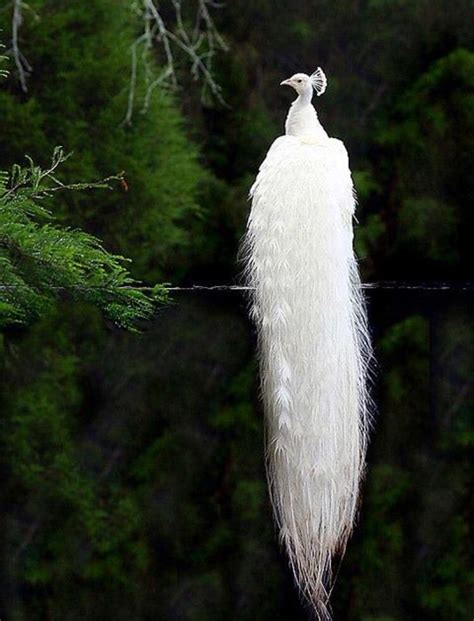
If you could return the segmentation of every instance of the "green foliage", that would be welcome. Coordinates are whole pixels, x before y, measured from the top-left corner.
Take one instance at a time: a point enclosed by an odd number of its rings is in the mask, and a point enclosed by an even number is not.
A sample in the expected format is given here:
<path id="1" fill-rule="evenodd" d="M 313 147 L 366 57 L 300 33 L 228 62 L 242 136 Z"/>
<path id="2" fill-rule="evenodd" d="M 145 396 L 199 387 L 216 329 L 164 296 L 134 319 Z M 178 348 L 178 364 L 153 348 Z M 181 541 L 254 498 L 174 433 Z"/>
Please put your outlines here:
<path id="1" fill-rule="evenodd" d="M 474 104 L 474 54 L 464 49 L 456 49 L 428 67 L 412 86 L 400 95 L 390 115 L 389 124 L 385 118 L 380 119 L 377 140 L 385 148 L 392 161 L 392 169 L 387 180 L 393 187 L 392 200 L 401 206 L 394 215 L 396 234 L 391 251 L 392 256 L 404 255 L 409 266 L 415 260 L 419 266 L 438 274 L 455 274 L 459 277 L 471 249 L 466 232 L 459 228 L 460 221 L 469 217 L 467 213 L 469 198 L 474 195 L 474 187 L 471 180 L 465 176 L 466 167 L 474 145 L 474 128 L 471 111 Z"/>
<path id="2" fill-rule="evenodd" d="M 1 292 L 0 315 L 0 325 L 4 326 L 12 323 L 25 323 L 46 312 L 59 297 L 66 294 L 76 300 L 89 302 L 96 305 L 118 324 L 131 329 L 137 319 L 149 318 L 153 309 L 152 300 L 139 290 L 124 265 L 125 258 L 107 253 L 97 238 L 79 230 L 68 229 L 55 223 L 52 212 L 46 206 L 46 199 L 58 196 L 58 191 L 83 190 L 94 188 L 106 188 L 112 177 L 96 184 L 63 184 L 56 177 L 58 167 L 68 159 L 59 147 L 54 152 L 50 167 L 46 170 L 36 167 L 30 158 L 28 167 L 14 166 L 10 175 L 3 173 L 0 178 L 0 288 Z M 164 290 L 156 289 L 156 295 L 164 300 Z"/>
<path id="3" fill-rule="evenodd" d="M 363 227 L 357 227 L 355 233 L 355 249 L 359 258 L 365 261 L 372 255 L 386 231 L 386 227 L 380 215 L 381 214 L 369 214 L 365 220 Z"/>
<path id="4" fill-rule="evenodd" d="M 398 621 L 404 619 L 403 610 L 409 598 L 406 594 L 406 566 L 412 553 L 410 546 L 412 525 L 409 521 L 408 508 L 416 504 L 417 488 L 414 481 L 418 467 L 414 457 L 406 453 L 407 445 L 412 449 L 410 434 L 414 435 L 417 442 L 421 443 L 426 417 L 429 411 L 429 337 L 427 321 L 422 317 L 414 315 L 393 324 L 386 329 L 378 347 L 378 359 L 383 372 L 382 393 L 379 400 L 380 408 L 376 430 L 376 455 L 369 470 L 365 488 L 361 532 L 359 537 L 349 549 L 347 560 L 352 577 L 350 595 L 353 604 L 350 619 L 377 618 L 387 615 Z M 410 360 L 410 368 L 404 362 L 408 356 Z"/>
<path id="5" fill-rule="evenodd" d="M 68 590 L 68 585 L 80 581 L 107 579 L 123 585 L 128 585 L 127 566 L 131 563 L 143 566 L 143 543 L 135 541 L 140 524 L 140 514 L 133 494 L 109 478 L 111 466 L 116 458 L 113 452 L 97 472 L 87 468 L 77 444 L 83 427 L 80 414 L 84 404 L 81 386 L 89 339 L 101 339 L 100 321 L 94 321 L 78 306 L 50 315 L 38 323 L 38 330 L 29 335 L 19 348 L 18 356 L 29 355 L 28 367 L 15 367 L 10 376 L 12 383 L 10 392 L 3 400 L 2 458 L 10 464 L 9 484 L 4 491 L 4 496 L 14 497 L 16 509 L 21 510 L 21 521 L 14 527 L 16 535 L 12 541 L 11 558 L 21 558 L 22 579 L 39 593 L 53 584 Z M 55 335 L 48 345 L 44 345 L 44 332 Z M 83 449 L 93 445 L 93 439 L 82 438 Z M 14 524 L 19 517 L 15 510 L 10 517 Z M 28 553 L 23 560 L 23 551 L 27 546 Z"/>
<path id="6" fill-rule="evenodd" d="M 438 319 L 438 327 L 433 338 L 433 352 L 434 360 L 432 372 L 433 412 L 437 425 L 433 440 L 436 448 L 435 458 L 428 463 L 431 474 L 424 499 L 423 528 L 425 539 L 429 545 L 423 576 L 419 582 L 417 591 L 422 604 L 433 618 L 463 618 L 469 609 L 469 598 L 474 582 L 474 574 L 469 552 L 471 535 L 468 512 L 464 510 L 469 500 L 469 488 L 472 477 L 472 440 L 462 432 L 472 426 L 473 403 L 472 398 L 472 355 L 474 344 L 474 323 L 470 309 L 457 305 L 440 313 Z M 443 538 L 438 536 L 442 530 Z"/>
<path id="7" fill-rule="evenodd" d="M 381 186 L 374 177 L 373 171 L 369 170 L 357 170 L 353 172 L 353 180 L 357 195 L 360 201 L 364 201 L 374 194 L 380 194 L 382 190 Z"/>
<path id="8" fill-rule="evenodd" d="M 136 18 L 128 0 L 99 0 L 85 5 L 82 1 L 33 0 L 25 10 L 20 42 L 22 53 L 34 62 L 34 70 L 28 82 L 29 93 L 26 98 L 20 91 L 13 71 L 5 89 L 0 94 L 0 107 L 2 119 L 2 147 L 0 165 L 5 167 L 29 154 L 38 163 L 59 143 L 75 155 L 62 167 L 65 181 L 99 179 L 122 170 L 127 184 L 122 192 L 103 195 L 99 209 L 83 195 L 70 193 L 55 213 L 69 224 L 86 229 L 102 239 L 105 245 L 131 258 L 134 276 L 154 282 L 169 276 L 181 263 L 184 269 L 199 216 L 198 197 L 208 176 L 198 162 L 198 150 L 188 139 L 183 127 L 183 118 L 174 100 L 165 92 L 155 89 L 147 114 L 135 113 L 131 127 L 123 123 L 126 114 L 130 74 L 130 46 L 136 34 Z M 0 14 L 0 24 L 6 32 L 10 29 L 8 11 Z M 144 96 L 143 81 L 139 75 L 137 94 L 138 104 Z"/>
<path id="9" fill-rule="evenodd" d="M 277 85 L 292 72 L 324 66 L 329 78 L 328 92 L 314 101 L 324 127 L 347 144 L 359 199 L 356 244 L 366 280 L 472 278 L 472 230 L 473 66 L 470 0 L 409 0 L 256 2 L 230 1 L 215 17 L 231 52 L 215 57 L 215 72 L 230 108 L 200 107 L 190 87 L 173 95 L 157 88 L 147 114 L 141 114 L 143 75 L 139 75 L 134 124 L 125 126 L 130 69 L 130 46 L 139 31 L 127 0 L 32 0 L 26 9 L 18 43 L 33 67 L 28 94 L 20 92 L 14 70 L 0 95 L 2 132 L 1 169 L 29 154 L 39 163 L 59 143 L 75 153 L 63 166 L 64 183 L 98 179 L 124 169 L 126 183 L 119 192 L 58 193 L 38 205 L 51 208 L 54 216 L 33 217 L 38 225 L 79 227 L 103 240 L 106 248 L 133 258 L 133 275 L 141 279 L 234 282 L 237 245 L 245 226 L 247 192 L 268 146 L 281 131 L 291 96 Z M 261 413 L 252 343 L 239 299 L 232 296 L 177 297 L 140 336 L 105 330 L 100 312 L 77 300 L 62 301 L 27 330 L 7 330 L 1 337 L 0 430 L 2 478 L 1 617 L 18 621 L 104 619 L 295 621 L 308 617 L 296 596 L 284 556 L 279 554 L 265 483 Z M 332 599 L 336 618 L 351 621 L 447 621 L 468 618 L 472 608 L 468 518 L 472 413 L 472 314 L 466 294 L 370 291 L 369 308 L 379 364 L 376 395 L 378 406 L 359 523 L 342 564 Z M 9 34 L 9 10 L 0 14 L 3 31 Z"/>
<path id="10" fill-rule="evenodd" d="M 459 222 L 456 208 L 431 198 L 411 198 L 404 201 L 399 212 L 400 239 L 398 243 L 406 249 L 415 248 L 417 253 L 430 260 L 449 265 L 457 262 L 459 258 L 458 249 L 458 230 Z"/>
<path id="11" fill-rule="evenodd" d="M 463 516 L 457 515 L 449 524 L 443 533 L 444 545 L 444 552 L 442 557 L 430 566 L 429 580 L 424 576 L 421 582 L 420 595 L 422 603 L 431 614 L 443 616 L 448 612 L 454 618 L 462 618 L 466 610 L 464 599 L 466 590 L 471 590 L 474 586 L 474 573 L 470 567 L 470 561 L 468 552 L 470 535 L 468 522 Z"/>

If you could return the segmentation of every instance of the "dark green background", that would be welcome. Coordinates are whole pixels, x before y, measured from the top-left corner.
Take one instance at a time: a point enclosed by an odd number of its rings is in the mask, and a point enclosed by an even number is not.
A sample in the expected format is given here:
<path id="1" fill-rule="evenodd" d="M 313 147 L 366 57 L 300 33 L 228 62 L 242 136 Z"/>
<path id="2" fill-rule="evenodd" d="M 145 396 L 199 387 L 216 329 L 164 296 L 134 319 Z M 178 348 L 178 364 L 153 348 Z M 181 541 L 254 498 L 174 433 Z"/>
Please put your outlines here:
<path id="1" fill-rule="evenodd" d="M 468 0 L 230 1 L 213 14 L 230 50 L 217 56 L 216 75 L 229 106 L 202 104 L 183 58 L 180 92 L 157 91 L 147 115 L 136 112 L 130 128 L 122 124 L 127 104 L 131 44 L 141 27 L 125 0 L 31 0 L 21 32 L 21 49 L 34 67 L 27 94 L 22 93 L 14 72 L 0 90 L 0 168 L 8 168 L 28 154 L 45 166 L 55 144 L 75 152 L 63 169 L 63 179 L 90 181 L 125 169 L 129 190 L 66 195 L 53 209 L 65 224 L 80 226 L 102 238 L 107 247 L 131 257 L 133 275 L 149 283 L 165 281 L 177 284 L 238 282 L 237 247 L 248 215 L 247 191 L 270 143 L 281 131 L 291 95 L 278 83 L 296 71 L 310 72 L 321 64 L 330 79 L 327 93 L 316 101 L 321 121 L 331 135 L 345 140 L 359 198 L 356 240 L 364 280 L 466 281 L 472 278 L 474 55 L 472 51 L 472 6 Z M 95 309 L 64 301 L 55 311 L 27 329 L 11 328 L 1 336 L 1 439 L 0 616 L 3 621 L 69 620 L 298 621 L 310 616 L 296 594 L 284 556 L 279 551 L 267 496 L 263 460 L 263 420 L 259 399 L 254 336 L 240 293 L 180 294 L 136 335 L 125 334 L 106 322 Z M 369 311 L 379 366 L 374 393 L 378 406 L 359 523 L 342 564 L 332 600 L 336 621 L 469 621 L 473 615 L 473 576 L 469 562 L 469 453 L 472 449 L 473 300 L 470 292 L 391 291 L 370 292 Z M 9 9 L 0 14 L 4 39 L 11 35 Z"/>

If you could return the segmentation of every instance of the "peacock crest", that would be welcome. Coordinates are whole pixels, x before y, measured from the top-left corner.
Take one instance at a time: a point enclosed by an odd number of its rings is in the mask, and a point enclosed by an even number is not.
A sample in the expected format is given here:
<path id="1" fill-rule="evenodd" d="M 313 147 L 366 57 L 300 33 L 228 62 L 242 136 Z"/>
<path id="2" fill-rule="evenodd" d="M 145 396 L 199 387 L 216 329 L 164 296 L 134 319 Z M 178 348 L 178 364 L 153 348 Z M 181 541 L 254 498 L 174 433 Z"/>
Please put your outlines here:
<path id="1" fill-rule="evenodd" d="M 326 90 L 327 86 L 327 79 L 325 74 L 321 67 L 319 67 L 310 75 L 311 83 L 317 95 L 318 96 L 322 95 Z"/>

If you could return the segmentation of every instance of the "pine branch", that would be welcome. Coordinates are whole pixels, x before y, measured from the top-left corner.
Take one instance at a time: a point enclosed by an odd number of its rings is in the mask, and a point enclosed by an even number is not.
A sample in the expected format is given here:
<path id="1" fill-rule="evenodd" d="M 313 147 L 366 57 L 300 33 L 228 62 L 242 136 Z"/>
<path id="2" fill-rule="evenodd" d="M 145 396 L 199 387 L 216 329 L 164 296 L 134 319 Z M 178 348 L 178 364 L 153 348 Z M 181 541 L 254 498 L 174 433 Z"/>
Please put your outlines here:
<path id="1" fill-rule="evenodd" d="M 54 151 L 50 166 L 44 170 L 34 164 L 29 157 L 27 167 L 15 165 L 10 173 L 0 172 L 0 325 L 29 322 L 43 313 L 62 296 L 95 304 L 118 325 L 133 330 L 138 320 L 150 317 L 156 303 L 166 300 L 166 289 L 159 285 L 148 290 L 139 287 L 125 267 L 127 261 L 124 257 L 107 252 L 97 238 L 82 231 L 64 227 L 56 223 L 50 210 L 41 201 L 59 191 L 76 191 L 110 187 L 110 182 L 122 179 L 122 175 L 112 176 L 95 183 L 81 183 L 65 184 L 56 177 L 57 169 L 68 157 L 60 147 Z"/>

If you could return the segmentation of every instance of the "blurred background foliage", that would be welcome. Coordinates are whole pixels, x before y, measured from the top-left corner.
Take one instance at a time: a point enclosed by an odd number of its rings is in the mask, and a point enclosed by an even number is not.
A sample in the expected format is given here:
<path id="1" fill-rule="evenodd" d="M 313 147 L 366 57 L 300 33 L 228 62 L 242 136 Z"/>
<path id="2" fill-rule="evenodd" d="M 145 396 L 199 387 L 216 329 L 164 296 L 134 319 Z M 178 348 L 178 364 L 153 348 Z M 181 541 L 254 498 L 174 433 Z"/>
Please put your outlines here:
<path id="1" fill-rule="evenodd" d="M 360 201 L 356 240 L 364 280 L 464 280 L 472 278 L 474 58 L 470 0 L 317 0 L 228 2 L 213 15 L 229 50 L 216 56 L 214 72 L 228 106 L 201 100 L 188 71 L 181 71 L 179 91 L 156 87 L 147 112 L 135 111 L 131 124 L 125 123 L 130 77 L 130 48 L 142 27 L 128 0 L 31 0 L 20 31 L 21 50 L 33 67 L 25 94 L 14 71 L 0 89 L 0 170 L 25 161 L 26 154 L 45 167 L 56 144 L 75 154 L 64 163 L 61 180 L 89 182 L 124 171 L 125 181 L 111 192 L 69 193 L 50 203 L 57 221 L 98 236 L 109 250 L 132 258 L 132 275 L 149 283 L 237 283 L 236 249 L 247 219 L 247 191 L 270 142 L 281 133 L 290 95 L 277 84 L 296 71 L 323 66 L 329 77 L 328 93 L 316 102 L 321 120 L 330 134 L 346 141 Z M 9 621 L 99 619 L 282 621 L 309 618 L 295 593 L 285 559 L 278 550 L 265 484 L 262 420 L 253 335 L 239 294 L 180 294 L 136 335 L 121 333 L 84 300 L 62 300 L 28 328 L 8 327 L 1 333 L 1 442 L 0 617 Z M 469 563 L 469 456 L 472 451 L 473 359 L 472 293 L 373 291 L 368 299 L 379 365 L 375 394 L 378 408 L 359 525 L 340 569 L 333 597 L 335 621 L 455 621 L 473 618 L 473 576 Z M 5 42 L 11 35 L 11 5 L 6 5 L 0 16 Z M 163 63 L 161 52 L 148 49 L 149 63 Z M 137 80 L 137 99 L 144 96 L 143 81 Z"/>

